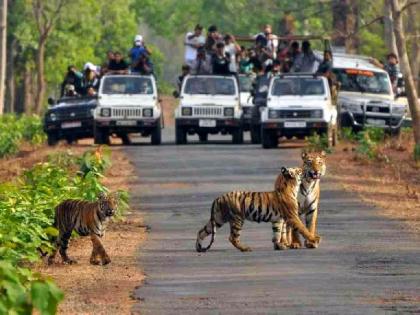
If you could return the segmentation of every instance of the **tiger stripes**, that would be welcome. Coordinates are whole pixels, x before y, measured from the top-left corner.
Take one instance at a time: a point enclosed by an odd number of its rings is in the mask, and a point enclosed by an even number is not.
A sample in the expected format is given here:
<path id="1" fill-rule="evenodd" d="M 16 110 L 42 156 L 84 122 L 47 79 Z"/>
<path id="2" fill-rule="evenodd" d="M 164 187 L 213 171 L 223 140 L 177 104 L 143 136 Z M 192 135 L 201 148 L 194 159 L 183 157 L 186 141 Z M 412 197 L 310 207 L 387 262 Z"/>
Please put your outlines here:
<path id="1" fill-rule="evenodd" d="M 304 215 L 307 229 L 309 230 L 311 234 L 316 234 L 317 221 L 318 217 L 320 193 L 320 180 L 321 176 L 325 175 L 326 169 L 326 154 L 323 152 L 303 152 L 301 157 L 303 162 L 303 176 L 298 195 L 299 215 Z M 295 230 L 292 232 L 289 227 L 283 226 L 283 230 L 287 230 L 287 233 L 284 233 L 285 239 L 281 242 L 292 248 L 300 248 L 302 245 L 299 236 L 298 231 Z M 319 242 L 312 242 L 308 240 L 305 240 L 305 247 L 310 248 L 316 248 L 319 246 Z M 274 188 L 278 190 L 280 175 L 276 181 Z"/>
<path id="2" fill-rule="evenodd" d="M 76 263 L 76 261 L 68 257 L 67 252 L 70 238 L 73 230 L 77 232 L 80 236 L 86 236 L 90 235 L 93 247 L 92 253 L 90 259 L 90 264 L 109 264 L 111 261 L 102 244 L 100 238 L 105 234 L 106 225 L 109 220 L 115 213 L 117 203 L 116 196 L 112 194 L 108 195 L 100 193 L 97 201 L 92 202 L 81 200 L 66 200 L 59 204 L 55 209 L 55 215 L 54 226 L 58 229 L 59 233 L 55 243 L 55 247 L 48 259 L 49 265 L 53 262 L 58 250 L 65 264 L 69 264 Z"/>
<path id="3" fill-rule="evenodd" d="M 283 167 L 281 175 L 282 181 L 279 185 L 279 189 L 271 192 L 255 192 L 233 191 L 220 196 L 213 201 L 211 212 L 211 217 L 207 224 L 198 232 L 196 244 L 196 250 L 199 252 L 204 252 L 211 248 L 214 241 L 216 230 L 221 227 L 228 221 L 230 225 L 230 235 L 229 240 L 233 246 L 242 251 L 251 251 L 250 247 L 240 243 L 240 236 L 245 220 L 256 222 L 271 222 L 273 231 L 273 241 L 275 249 L 281 249 L 281 236 L 283 232 L 283 220 L 295 228 L 307 239 L 313 242 L 319 241 L 319 237 L 315 235 L 311 235 L 299 218 L 298 214 L 297 195 L 301 181 L 302 170 L 299 168 L 290 168 L 288 169 Z M 207 247 L 202 247 L 202 241 L 211 233 L 211 241 Z"/>

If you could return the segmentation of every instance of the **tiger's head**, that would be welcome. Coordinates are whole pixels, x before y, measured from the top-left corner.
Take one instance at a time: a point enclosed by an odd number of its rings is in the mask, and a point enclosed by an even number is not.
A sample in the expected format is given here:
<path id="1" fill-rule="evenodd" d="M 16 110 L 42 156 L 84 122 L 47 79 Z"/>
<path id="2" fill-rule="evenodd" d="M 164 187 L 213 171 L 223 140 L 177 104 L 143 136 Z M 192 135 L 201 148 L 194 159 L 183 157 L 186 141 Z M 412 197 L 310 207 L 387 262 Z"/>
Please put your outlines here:
<path id="1" fill-rule="evenodd" d="M 275 190 L 279 191 L 283 191 L 287 189 L 291 189 L 298 188 L 301 182 L 303 172 L 301 168 L 290 168 L 282 167 L 281 169 L 281 173 L 278 177 L 275 184 Z"/>
<path id="2" fill-rule="evenodd" d="M 320 152 L 302 152 L 303 170 L 303 176 L 310 179 L 314 180 L 319 179 L 325 174 L 326 170 L 326 155 L 324 151 Z"/>
<path id="3" fill-rule="evenodd" d="M 103 192 L 101 192 L 98 197 L 99 206 L 100 210 L 106 217 L 110 217 L 114 215 L 116 211 L 118 203 L 118 196 L 115 194 L 108 194 L 108 195 Z"/>

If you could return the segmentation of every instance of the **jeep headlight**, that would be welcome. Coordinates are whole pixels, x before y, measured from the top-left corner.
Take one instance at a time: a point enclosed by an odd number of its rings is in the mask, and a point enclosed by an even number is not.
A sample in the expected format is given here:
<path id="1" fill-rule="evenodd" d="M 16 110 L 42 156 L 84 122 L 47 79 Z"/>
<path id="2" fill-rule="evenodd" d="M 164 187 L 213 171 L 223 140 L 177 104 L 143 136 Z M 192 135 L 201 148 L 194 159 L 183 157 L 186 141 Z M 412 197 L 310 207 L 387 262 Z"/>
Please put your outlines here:
<path id="1" fill-rule="evenodd" d="M 182 116 L 192 116 L 192 108 L 190 107 L 182 107 Z"/>
<path id="2" fill-rule="evenodd" d="M 405 114 L 406 112 L 406 108 L 405 106 L 395 105 L 392 108 L 392 114 L 395 115 L 401 115 L 401 116 Z"/>
<path id="3" fill-rule="evenodd" d="M 57 119 L 57 117 L 55 113 L 51 113 L 50 112 L 49 117 L 51 121 L 56 121 Z"/>
<path id="4" fill-rule="evenodd" d="M 234 116 L 234 108 L 230 107 L 226 107 L 228 108 L 224 108 L 224 116 Z"/>
<path id="5" fill-rule="evenodd" d="M 362 112 L 362 106 L 360 104 L 350 103 L 345 102 L 343 103 L 342 104 L 342 109 L 349 110 L 347 111 L 353 112 L 357 112 L 355 113 Z"/>
<path id="6" fill-rule="evenodd" d="M 104 117 L 110 117 L 111 115 L 111 110 L 108 108 L 102 108 L 100 112 L 100 115 Z"/>
<path id="7" fill-rule="evenodd" d="M 270 119 L 274 119 L 279 118 L 280 115 L 278 114 L 280 114 L 279 111 L 275 110 L 269 110 L 268 115 L 268 116 Z"/>
<path id="8" fill-rule="evenodd" d="M 153 115 L 153 109 L 149 108 L 145 108 L 144 110 L 143 108 L 142 114 L 143 112 L 143 117 L 152 117 Z"/>
<path id="9" fill-rule="evenodd" d="M 312 111 L 311 112 L 311 118 L 322 118 L 323 116 L 323 111 L 321 110 L 314 110 Z"/>

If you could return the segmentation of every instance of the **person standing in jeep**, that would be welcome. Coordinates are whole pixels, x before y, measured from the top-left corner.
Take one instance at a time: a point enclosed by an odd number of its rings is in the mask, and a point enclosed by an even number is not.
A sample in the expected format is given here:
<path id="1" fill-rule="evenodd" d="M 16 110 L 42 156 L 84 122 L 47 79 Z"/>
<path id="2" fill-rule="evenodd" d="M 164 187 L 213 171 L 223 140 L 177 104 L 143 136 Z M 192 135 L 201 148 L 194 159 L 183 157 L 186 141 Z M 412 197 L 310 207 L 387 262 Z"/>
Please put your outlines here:
<path id="1" fill-rule="evenodd" d="M 195 27 L 194 32 L 188 32 L 185 37 L 185 43 L 184 41 L 185 49 L 185 64 L 191 67 L 192 67 L 194 62 L 197 58 L 197 52 L 199 48 L 203 47 L 205 43 L 205 39 L 203 35 L 202 34 L 203 27 L 199 24 L 198 23 Z"/>
<path id="2" fill-rule="evenodd" d="M 230 55 L 224 51 L 225 47 L 224 43 L 220 42 L 216 44 L 216 51 L 212 58 L 212 69 L 213 74 L 218 75 L 229 75 L 231 74 L 230 67 Z"/>

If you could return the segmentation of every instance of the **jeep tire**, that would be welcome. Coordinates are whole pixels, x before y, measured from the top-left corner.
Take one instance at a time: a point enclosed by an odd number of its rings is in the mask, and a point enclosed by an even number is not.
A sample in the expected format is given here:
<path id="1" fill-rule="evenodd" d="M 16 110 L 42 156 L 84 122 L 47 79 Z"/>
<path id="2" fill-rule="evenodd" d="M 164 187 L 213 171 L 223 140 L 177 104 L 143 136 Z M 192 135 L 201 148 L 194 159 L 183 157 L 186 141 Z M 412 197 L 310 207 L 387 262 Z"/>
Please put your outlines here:
<path id="1" fill-rule="evenodd" d="M 100 128 L 95 125 L 94 128 L 94 143 L 97 144 L 101 145 L 102 144 L 109 144 L 109 137 L 108 130 L 104 128 Z"/>
<path id="2" fill-rule="evenodd" d="M 159 119 L 157 124 L 153 131 L 152 130 L 151 137 L 151 144 L 153 145 L 157 145 L 161 144 L 161 135 L 162 131 L 160 119 Z"/>
<path id="3" fill-rule="evenodd" d="M 261 137 L 262 147 L 265 149 L 269 149 L 277 147 L 278 143 L 278 139 L 277 134 L 270 130 L 264 129 L 262 127 L 261 132 Z"/>

